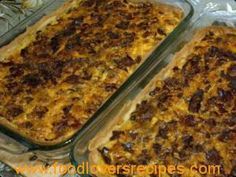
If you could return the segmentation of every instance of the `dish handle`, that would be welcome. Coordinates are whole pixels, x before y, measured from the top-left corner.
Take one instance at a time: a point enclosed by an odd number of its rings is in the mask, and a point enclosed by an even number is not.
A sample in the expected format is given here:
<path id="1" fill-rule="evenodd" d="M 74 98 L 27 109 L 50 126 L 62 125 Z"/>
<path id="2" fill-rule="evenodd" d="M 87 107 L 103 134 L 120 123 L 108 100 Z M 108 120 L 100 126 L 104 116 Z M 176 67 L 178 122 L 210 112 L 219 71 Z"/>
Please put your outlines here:
<path id="1" fill-rule="evenodd" d="M 29 152 L 30 151 L 28 147 L 21 145 L 23 144 L 20 144 L 11 138 L 1 133 L 0 134 L 0 150 L 11 154 L 18 155 L 24 154 Z"/>

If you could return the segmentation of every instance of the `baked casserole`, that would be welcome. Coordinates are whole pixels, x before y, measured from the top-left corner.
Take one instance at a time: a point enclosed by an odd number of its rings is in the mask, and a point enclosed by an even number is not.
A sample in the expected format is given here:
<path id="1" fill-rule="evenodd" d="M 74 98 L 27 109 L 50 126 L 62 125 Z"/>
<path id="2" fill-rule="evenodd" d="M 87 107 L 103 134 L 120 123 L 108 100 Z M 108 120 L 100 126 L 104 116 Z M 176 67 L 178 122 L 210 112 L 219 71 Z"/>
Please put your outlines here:
<path id="1" fill-rule="evenodd" d="M 0 114 L 1 118 L 0 123 L 36 143 L 43 145 L 52 145 L 65 141 L 74 135 L 112 94 L 116 91 L 147 57 L 168 35 L 180 22 L 183 17 L 183 11 L 177 7 L 156 3 L 121 0 L 70 0 L 50 16 L 46 16 L 18 37 L 8 45 L 0 49 L 0 96 L 1 100 L 0 105 Z"/>
<path id="2" fill-rule="evenodd" d="M 192 40 L 181 49 L 167 66 L 158 74 L 154 78 L 135 100 L 126 105 L 123 109 L 90 143 L 90 163 L 100 165 L 104 164 L 111 165 L 169 165 L 182 165 L 186 170 L 182 170 L 174 169 L 175 173 L 165 173 L 162 175 L 167 177 L 172 176 L 195 177 L 205 176 L 210 177 L 232 177 L 236 175 L 236 29 L 228 27 L 222 27 L 213 26 L 198 30 Z M 204 166 L 214 165 L 219 167 L 219 173 L 212 173 L 203 174 L 198 171 L 199 169 L 190 170 L 193 165 L 206 165 Z M 127 175 L 127 171 L 119 171 L 118 177 L 130 176 L 139 177 L 149 177 L 149 175 L 143 175 L 139 174 Z M 94 174 L 98 177 L 103 176 L 109 177 L 114 175 L 105 174 L 101 175 L 101 171 L 98 171 Z M 158 175 L 152 174 L 151 177 L 157 177 Z"/>

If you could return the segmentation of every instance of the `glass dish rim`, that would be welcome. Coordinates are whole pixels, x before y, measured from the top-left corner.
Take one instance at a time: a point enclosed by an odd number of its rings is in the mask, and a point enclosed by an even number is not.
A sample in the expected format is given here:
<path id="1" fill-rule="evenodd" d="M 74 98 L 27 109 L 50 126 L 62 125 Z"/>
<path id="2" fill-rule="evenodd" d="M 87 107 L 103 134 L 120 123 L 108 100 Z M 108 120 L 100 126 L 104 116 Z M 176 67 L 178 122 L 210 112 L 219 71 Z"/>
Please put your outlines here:
<path id="1" fill-rule="evenodd" d="M 182 31 L 182 29 L 186 27 L 192 17 L 194 13 L 194 9 L 192 5 L 189 1 L 185 0 L 178 0 L 189 6 L 189 11 L 183 15 L 185 16 L 178 25 L 162 42 L 147 58 L 127 79 L 117 90 L 113 95 L 109 97 L 95 113 L 88 120 L 77 132 L 73 134 L 73 136 L 66 140 L 57 144 L 51 145 L 44 145 L 36 143 L 32 141 L 2 125 L 0 125 L 0 132 L 16 141 L 18 143 L 28 148 L 27 152 L 32 151 L 50 151 L 62 148 L 66 146 L 71 144 L 73 145 L 75 141 L 79 138 L 83 131 L 85 131 L 94 121 L 103 112 L 108 108 L 110 104 L 117 100 L 117 99 L 128 86 L 132 84 L 145 69 L 156 59 L 153 55 L 155 55 L 161 51 L 165 51 L 167 44 L 169 44 L 177 33 Z M 58 0 L 52 0 L 44 5 L 35 12 L 28 17 L 27 17 L 21 22 L 9 31 L 0 37 L 1 38 L 10 33 L 14 30 L 18 29 L 22 23 L 28 22 L 43 13 L 45 9 L 54 4 Z"/>

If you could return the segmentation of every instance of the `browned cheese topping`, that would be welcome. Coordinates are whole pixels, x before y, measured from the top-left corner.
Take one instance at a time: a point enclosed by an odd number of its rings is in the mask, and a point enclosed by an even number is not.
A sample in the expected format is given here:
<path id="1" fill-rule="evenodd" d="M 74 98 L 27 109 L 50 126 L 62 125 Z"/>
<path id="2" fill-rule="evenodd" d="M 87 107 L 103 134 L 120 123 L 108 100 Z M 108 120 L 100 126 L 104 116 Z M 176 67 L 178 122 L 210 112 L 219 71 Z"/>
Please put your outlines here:
<path id="1" fill-rule="evenodd" d="M 160 80 L 156 82 L 156 88 L 150 92 L 149 97 L 137 105 L 135 111 L 131 114 L 129 119 L 123 123 L 120 127 L 113 131 L 113 134 L 109 141 L 98 149 L 107 164 L 135 164 L 182 165 L 189 169 L 193 165 L 221 165 L 221 173 L 220 177 L 234 177 L 236 174 L 236 30 L 232 28 L 231 32 L 223 34 L 213 30 L 207 30 L 205 37 L 194 43 L 193 50 L 181 59 L 184 63 L 172 67 L 170 76 L 164 80 Z M 196 170 L 193 174 L 189 173 L 182 175 L 187 177 L 202 176 Z M 208 175 L 212 177 L 215 175 Z"/>
<path id="2" fill-rule="evenodd" d="M 80 129 L 86 122 L 98 109 L 120 86 L 154 48 L 158 44 L 175 28 L 184 15 L 180 9 L 170 6 L 160 4 L 142 3 L 133 3 L 126 0 L 87 0 L 79 4 L 77 8 L 72 8 L 66 13 L 59 15 L 57 20 L 47 25 L 45 29 L 38 31 L 33 41 L 19 53 L 7 59 L 8 62 L 1 62 L 0 73 L 0 116 L 5 118 L 11 126 L 19 132 L 39 143 L 44 143 L 56 141 L 60 139 L 67 139 Z"/>

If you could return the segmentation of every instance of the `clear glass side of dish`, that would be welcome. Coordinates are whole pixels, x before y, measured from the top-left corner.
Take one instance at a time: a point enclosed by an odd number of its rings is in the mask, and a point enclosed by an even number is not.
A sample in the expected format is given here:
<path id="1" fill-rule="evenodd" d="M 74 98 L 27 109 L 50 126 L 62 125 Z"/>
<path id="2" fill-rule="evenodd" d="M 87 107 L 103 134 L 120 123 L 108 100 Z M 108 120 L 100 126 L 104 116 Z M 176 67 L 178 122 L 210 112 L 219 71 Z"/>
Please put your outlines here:
<path id="1" fill-rule="evenodd" d="M 170 45 L 168 47 L 160 56 L 156 58 L 157 61 L 153 65 L 149 67 L 145 76 L 136 81 L 132 88 L 128 92 L 129 96 L 119 102 L 118 106 L 114 107 L 112 111 L 107 114 L 105 118 L 101 119 L 97 125 L 93 127 L 93 131 L 88 132 L 88 135 L 82 139 L 78 139 L 74 146 L 70 156 L 71 158 L 71 162 L 75 165 L 81 164 L 84 162 L 88 162 L 88 155 L 89 153 L 86 145 L 99 131 L 97 130 L 102 130 L 112 119 L 122 108 L 128 104 L 128 102 L 133 100 L 138 94 L 149 82 L 153 78 L 172 60 L 175 53 L 181 50 L 186 43 L 190 41 L 197 30 L 206 27 L 214 25 L 219 26 L 227 26 L 236 28 L 236 18 L 235 11 L 221 10 L 214 10 L 208 11 L 201 14 L 198 18 L 194 20 L 190 23 L 185 31 Z M 84 175 L 85 177 L 88 175 Z"/>
<path id="2" fill-rule="evenodd" d="M 114 109 L 116 105 L 126 97 L 132 87 L 134 87 L 136 82 L 137 82 L 142 78 L 146 76 L 149 66 L 158 63 L 157 56 L 159 56 L 175 39 L 178 36 L 182 33 L 190 21 L 191 18 L 194 13 L 193 9 L 191 5 L 188 1 L 184 0 L 146 0 L 144 1 L 159 2 L 166 4 L 170 4 L 178 7 L 182 9 L 184 13 L 183 19 L 180 23 L 168 37 L 157 47 L 154 50 L 148 58 L 145 61 L 125 82 L 117 91 L 117 92 L 108 99 L 101 107 L 77 133 L 70 139 L 62 143 L 50 146 L 44 146 L 32 143 L 20 135 L 10 130 L 3 126 L 0 126 L 0 132 L 5 135 L 5 141 L 14 144 L 14 148 L 9 146 L 6 148 L 5 144 L 0 144 L 0 150 L 3 145 L 3 149 L 11 153 L 19 154 L 31 152 L 34 152 L 43 158 L 50 159 L 59 159 L 67 157 L 70 151 L 74 141 L 80 139 L 85 142 L 84 147 L 86 147 L 88 141 L 87 134 L 89 138 L 93 131 L 97 128 L 101 128 L 100 122 L 106 121 L 105 115 L 109 114 L 110 110 Z M 28 18 L 24 20 L 14 28 L 0 38 L 0 47 L 8 43 L 18 35 L 23 32 L 24 32 L 27 27 L 35 23 L 43 16 L 49 14 L 61 6 L 65 0 L 53 0 L 45 6 Z"/>

